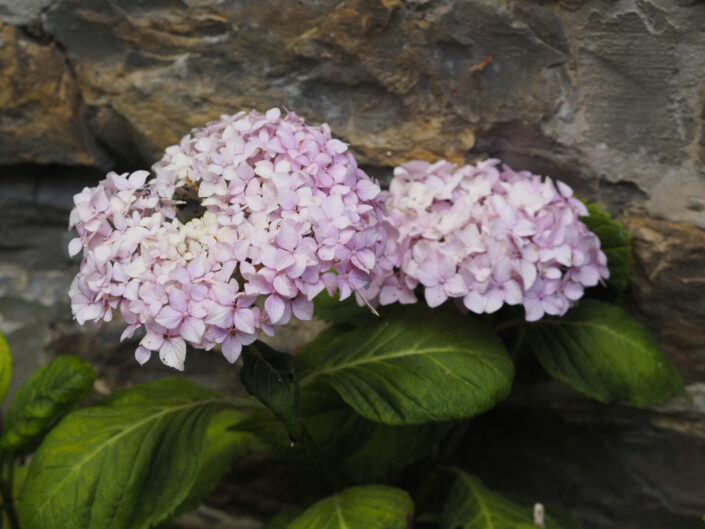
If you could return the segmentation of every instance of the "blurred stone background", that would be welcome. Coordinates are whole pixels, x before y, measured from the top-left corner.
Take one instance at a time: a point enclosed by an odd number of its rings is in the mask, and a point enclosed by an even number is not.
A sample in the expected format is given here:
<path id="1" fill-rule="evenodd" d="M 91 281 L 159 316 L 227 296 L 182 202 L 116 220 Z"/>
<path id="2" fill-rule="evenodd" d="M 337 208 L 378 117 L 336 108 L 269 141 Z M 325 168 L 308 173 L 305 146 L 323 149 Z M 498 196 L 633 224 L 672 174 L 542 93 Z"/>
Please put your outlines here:
<path id="1" fill-rule="evenodd" d="M 696 396 L 705 390 L 705 312 L 705 3 L 698 0 L 272 0 L 0 0 L 0 330 L 7 336 L 14 353 L 16 372 L 13 387 L 56 354 L 72 352 L 92 361 L 99 371 L 103 391 L 169 373 L 154 362 L 141 369 L 132 359 L 133 344 L 118 344 L 120 326 L 80 329 L 72 321 L 65 294 L 78 263 L 67 256 L 67 222 L 72 195 L 101 178 L 107 169 L 128 170 L 150 167 L 164 149 L 190 130 L 223 113 L 283 106 L 303 115 L 310 123 L 328 122 L 337 136 L 351 144 L 365 170 L 384 181 L 395 164 L 411 158 L 465 160 L 494 155 L 515 166 L 566 180 L 583 196 L 602 203 L 627 224 L 634 235 L 636 270 L 627 303 L 658 337 Z M 483 419 L 473 442 L 487 453 L 477 464 L 488 481 L 534 498 L 562 504 L 592 528 L 700 528 L 705 507 L 705 396 L 651 410 L 598 406 L 570 399 L 523 398 L 516 418 L 512 405 Z M 189 357 L 188 375 L 210 385 L 232 389 L 236 375 L 216 354 Z M 308 327 L 279 337 L 281 346 L 291 346 L 316 331 Z M 500 477 L 489 468 L 489 460 L 505 469 Z"/>

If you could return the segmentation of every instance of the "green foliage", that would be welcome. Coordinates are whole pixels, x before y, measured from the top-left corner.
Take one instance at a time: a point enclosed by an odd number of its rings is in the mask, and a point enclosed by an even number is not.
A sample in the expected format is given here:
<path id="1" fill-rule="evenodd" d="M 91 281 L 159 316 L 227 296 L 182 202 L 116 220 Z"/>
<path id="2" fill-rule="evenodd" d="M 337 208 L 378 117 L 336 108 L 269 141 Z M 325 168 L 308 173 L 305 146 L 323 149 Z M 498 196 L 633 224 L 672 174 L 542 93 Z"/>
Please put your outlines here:
<path id="1" fill-rule="evenodd" d="M 74 356 L 67 355 L 58 357 L 34 373 L 30 378 L 17 392 L 8 410 L 0 443 L 1 448 L 8 451 L 18 451 L 39 440 L 61 418 L 90 394 L 96 376 L 93 369 L 89 364 Z"/>
<path id="2" fill-rule="evenodd" d="M 321 356 L 321 349 L 326 346 L 318 340 L 303 349 L 300 355 L 304 364 L 316 366 L 302 377 L 302 387 L 317 380 L 330 384 L 350 406 L 366 418 L 388 424 L 415 424 L 462 419 L 485 411 L 508 395 L 515 370 L 501 340 L 470 316 L 461 314 L 451 306 L 432 310 L 418 306 L 394 308 L 380 321 L 367 324 L 345 331 L 328 346 L 328 350 Z M 309 354 L 316 356 L 316 363 L 306 358 Z"/>
<path id="3" fill-rule="evenodd" d="M 609 213 L 596 204 L 586 204 L 590 215 L 580 219 L 588 228 L 600 238 L 601 247 L 607 258 L 610 275 L 607 285 L 616 292 L 622 292 L 627 289 L 632 272 L 633 266 L 631 243 L 631 235 L 626 231 L 621 223 L 612 219 Z"/>
<path id="4" fill-rule="evenodd" d="M 244 413 L 230 409 L 226 409 L 213 416 L 208 426 L 199 469 L 197 477 L 187 497 L 174 514 L 177 515 L 195 510 L 207 494 L 214 489 L 235 461 L 248 453 L 262 448 L 253 434 L 232 429 L 247 416 Z"/>
<path id="5" fill-rule="evenodd" d="M 258 342 L 244 348 L 242 353 L 243 365 L 240 374 L 241 381 L 250 394 L 254 396 L 271 409 L 284 423 L 293 439 L 299 439 L 302 434 L 301 419 L 299 405 L 299 383 L 296 359 L 293 355 L 276 351 L 262 342 Z"/>
<path id="6" fill-rule="evenodd" d="M 554 377 L 564 381 L 585 394 L 603 402 L 626 400 L 637 406 L 653 404 L 678 395 L 686 396 L 682 379 L 647 329 L 617 306 L 594 300 L 584 300 L 563 318 L 548 318 L 537 323 L 527 326 L 527 335 L 531 349 L 547 372 Z"/>
<path id="7" fill-rule="evenodd" d="M 535 529 L 532 507 L 520 505 L 506 499 L 484 487 L 479 479 L 459 469 L 453 469 L 458 477 L 450 492 L 449 499 L 442 513 L 439 525 L 440 529 Z M 545 519 L 545 529 L 568 529 L 547 515 Z"/>
<path id="8" fill-rule="evenodd" d="M 339 493 L 321 500 L 310 507 L 288 525 L 287 529 L 405 529 L 410 528 L 413 517 L 414 508 L 412 500 L 406 492 L 400 489 L 382 485 L 370 485 L 348 488 Z"/>
<path id="9" fill-rule="evenodd" d="M 1 404 L 6 395 L 10 384 L 12 373 L 12 359 L 8 343 L 2 334 L 0 334 L 0 402 Z"/>
<path id="10" fill-rule="evenodd" d="M 166 379 L 160 381 L 142 384 L 115 394 L 98 405 L 69 413 L 46 437 L 33 458 L 19 501 L 19 516 L 22 529 L 34 529 L 79 527 L 83 529 L 143 529 L 166 518 L 189 494 L 201 469 L 202 453 L 210 418 L 227 401 L 222 395 L 184 379 Z"/>
<path id="11" fill-rule="evenodd" d="M 317 466 L 319 471 L 334 479 L 355 483 L 377 481 L 394 477 L 397 471 L 429 454 L 449 430 L 450 424 L 437 424 L 402 426 L 391 426 L 367 420 L 354 411 L 331 389 L 322 384 L 306 388 L 302 395 L 301 407 L 304 429 L 307 434 L 301 441 L 291 445 L 286 430 L 273 414 L 267 411 L 258 411 L 237 426 L 253 432 L 279 454 L 309 467 Z"/>
<path id="12" fill-rule="evenodd" d="M 329 323 L 338 324 L 347 324 L 356 325 L 373 321 L 379 321 L 379 317 L 374 315 L 368 307 L 357 305 L 354 294 L 341 302 L 338 298 L 330 296 L 324 289 L 314 300 L 314 316 L 318 319 Z"/>

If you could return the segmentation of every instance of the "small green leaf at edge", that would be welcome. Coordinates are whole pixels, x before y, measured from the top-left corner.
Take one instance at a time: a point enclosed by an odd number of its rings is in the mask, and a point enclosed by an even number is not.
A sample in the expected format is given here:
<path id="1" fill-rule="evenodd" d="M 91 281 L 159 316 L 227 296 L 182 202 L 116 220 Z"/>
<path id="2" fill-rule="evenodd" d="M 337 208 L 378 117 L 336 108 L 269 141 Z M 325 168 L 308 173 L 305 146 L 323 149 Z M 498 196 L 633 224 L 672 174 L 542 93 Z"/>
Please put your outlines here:
<path id="1" fill-rule="evenodd" d="M 412 500 L 406 492 L 400 489 L 384 485 L 367 485 L 348 488 L 334 495 L 318 501 L 290 523 L 286 529 L 406 529 L 410 527 L 413 519 L 414 507 Z"/>
<path id="2" fill-rule="evenodd" d="M 462 315 L 452 306 L 430 309 L 418 306 L 401 306 L 393 309 L 379 321 L 357 327 L 341 334 L 331 343 L 326 354 L 320 355 L 321 345 L 316 339 L 298 354 L 303 364 L 316 366 L 302 376 L 302 387 L 319 379 L 331 385 L 352 408 L 370 420 L 396 425 L 420 424 L 464 419 L 485 411 L 509 395 L 514 373 L 514 366 L 499 338 L 469 315 Z M 309 351 L 315 351 L 316 362 L 308 361 Z"/>
<path id="3" fill-rule="evenodd" d="M 675 396 L 689 397 L 679 374 L 646 327 L 634 319 L 620 307 L 604 302 L 586 299 L 582 301 L 562 318 L 548 318 L 527 326 L 527 335 L 531 349 L 545 370 L 552 376 L 567 383 L 579 391 L 602 402 L 611 402 L 626 400 L 637 406 L 654 404 Z"/>
<path id="4" fill-rule="evenodd" d="M 4 336 L 0 333 L 0 404 L 4 401 L 6 395 L 11 381 L 12 371 L 12 358 L 9 346 Z"/>
<path id="5" fill-rule="evenodd" d="M 248 415 L 233 409 L 227 409 L 214 414 L 208 426 L 199 471 L 195 482 L 186 498 L 173 514 L 175 516 L 195 510 L 207 494 L 215 488 L 236 460 L 251 452 L 262 448 L 254 435 L 243 431 L 232 429 Z"/>
<path id="6" fill-rule="evenodd" d="M 441 515 L 439 529 L 527 529 L 536 527 L 533 523 L 533 511 L 532 507 L 517 504 L 491 491 L 484 486 L 480 479 L 460 469 L 455 468 L 451 469 L 458 477 L 450 492 L 448 500 Z M 545 520 L 545 529 L 565 529 L 547 513 Z"/>
<path id="7" fill-rule="evenodd" d="M 219 393 L 185 379 L 172 378 L 134 386 L 115 394 L 96 405 L 70 413 L 45 437 L 31 463 L 25 483 L 20 493 L 18 512 L 22 529 L 44 529 L 48 527 L 80 527 L 84 529 L 144 529 L 167 518 L 188 494 L 198 474 L 207 427 L 213 414 L 227 404 L 227 399 Z"/>
<path id="8" fill-rule="evenodd" d="M 72 355 L 61 355 L 35 372 L 17 391 L 9 407 L 5 420 L 0 445 L 2 449 L 13 452 L 20 450 L 37 441 L 62 417 L 90 394 L 96 375 L 90 364 Z"/>
<path id="9" fill-rule="evenodd" d="M 277 351 L 260 341 L 244 348 L 242 353 L 243 363 L 240 373 L 240 378 L 247 391 L 267 406 L 282 420 L 293 439 L 301 439 L 302 429 L 299 400 L 299 383 L 297 363 L 296 358 L 290 354 Z"/>
<path id="10" fill-rule="evenodd" d="M 617 292 L 622 292 L 628 288 L 633 268 L 633 261 L 630 234 L 619 221 L 614 220 L 609 213 L 596 203 L 587 203 L 586 206 L 590 215 L 579 219 L 600 239 L 601 247 L 607 258 L 607 264 L 610 272 L 610 276 L 606 284 Z"/>

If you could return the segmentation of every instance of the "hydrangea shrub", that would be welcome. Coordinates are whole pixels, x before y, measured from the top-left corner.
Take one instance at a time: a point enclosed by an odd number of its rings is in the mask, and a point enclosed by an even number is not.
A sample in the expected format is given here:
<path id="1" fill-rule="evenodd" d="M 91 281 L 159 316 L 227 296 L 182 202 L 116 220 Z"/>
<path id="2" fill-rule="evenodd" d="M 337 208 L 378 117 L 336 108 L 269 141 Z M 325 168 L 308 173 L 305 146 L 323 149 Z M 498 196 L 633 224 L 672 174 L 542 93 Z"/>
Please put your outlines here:
<path id="1" fill-rule="evenodd" d="M 203 350 L 218 348 L 231 364 L 241 357 L 240 379 L 252 398 L 229 396 L 178 377 L 131 386 L 87 407 L 76 408 L 91 390 L 97 374 L 79 358 L 56 359 L 26 382 L 11 402 L 0 440 L 0 488 L 5 524 L 13 529 L 78 528 L 146 529 L 194 508 L 236 460 L 255 450 L 279 455 L 300 480 L 289 490 L 302 499 L 301 505 L 276 516 L 267 527 L 294 529 L 404 529 L 413 524 L 441 529 L 544 526 L 554 529 L 578 526 L 552 510 L 512 502 L 487 489 L 470 469 L 451 469 L 470 419 L 510 396 L 517 361 L 536 361 L 551 375 L 597 401 L 649 405 L 685 393 L 681 379 L 648 330 L 620 307 L 603 301 L 627 286 L 631 264 L 628 233 L 594 204 L 587 209 L 566 184 L 488 160 L 463 167 L 446 162 L 411 161 L 396 168 L 388 191 L 360 170 L 349 146 L 332 136 L 327 125 L 309 126 L 295 114 L 274 110 L 226 115 L 187 135 L 148 171 L 106 175 L 106 180 L 77 194 L 69 222 L 78 234 L 68 245 L 71 255 L 82 253 L 80 268 L 69 292 L 76 322 L 100 324 L 119 314 L 127 326 L 121 338 L 138 344 L 134 355 L 142 365 L 156 352 L 163 363 L 184 371 L 187 345 Z M 256 340 L 295 318 L 309 321 L 314 315 L 333 324 L 296 354 L 277 351 Z M 8 387 L 12 356 L 0 339 L 0 380 Z M 609 236 L 607 253 L 583 221 Z M 416 478 L 413 487 L 402 478 L 413 463 Z M 457 479 L 452 487 L 441 476 L 449 467 Z M 620 278 L 605 289 L 601 285 L 610 276 Z M 310 493 L 328 490 L 317 502 Z"/>

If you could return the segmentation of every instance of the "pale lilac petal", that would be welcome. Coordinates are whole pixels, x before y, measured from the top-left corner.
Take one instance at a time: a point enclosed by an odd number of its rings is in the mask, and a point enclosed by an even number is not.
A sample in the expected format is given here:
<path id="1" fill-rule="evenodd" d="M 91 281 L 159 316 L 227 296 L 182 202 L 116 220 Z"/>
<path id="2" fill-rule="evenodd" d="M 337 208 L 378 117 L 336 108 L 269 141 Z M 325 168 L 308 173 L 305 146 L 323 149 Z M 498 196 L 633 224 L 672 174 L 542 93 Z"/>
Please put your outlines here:
<path id="1" fill-rule="evenodd" d="M 252 310 L 246 309 L 239 309 L 234 312 L 234 317 L 233 319 L 234 325 L 240 332 L 251 334 L 255 333 L 255 323 L 254 314 Z"/>
<path id="2" fill-rule="evenodd" d="M 189 317 L 184 320 L 184 321 L 180 329 L 181 335 L 185 340 L 195 345 L 197 345 L 201 340 L 204 334 L 206 328 L 206 324 L 202 319 Z"/>
<path id="3" fill-rule="evenodd" d="M 463 303 L 466 308 L 472 312 L 478 314 L 484 313 L 487 305 L 487 298 L 485 295 L 475 291 L 470 291 L 463 299 Z"/>
<path id="4" fill-rule="evenodd" d="M 276 237 L 276 241 L 279 246 L 284 249 L 289 250 L 293 250 L 298 245 L 299 239 L 299 235 L 294 227 L 288 224 L 284 224 L 277 233 Z"/>
<path id="5" fill-rule="evenodd" d="M 223 342 L 221 346 L 221 350 L 223 355 L 228 362 L 232 363 L 236 362 L 239 357 L 241 353 L 242 348 L 242 344 L 238 337 L 230 335 Z"/>
<path id="6" fill-rule="evenodd" d="M 436 285 L 438 286 L 427 287 L 424 292 L 425 298 L 429 307 L 433 308 L 438 306 L 445 302 L 447 298 L 447 296 L 442 285 Z"/>
<path id="7" fill-rule="evenodd" d="M 542 318 L 544 314 L 543 305 L 541 301 L 534 298 L 527 298 L 524 300 L 525 316 L 526 320 L 530 322 L 537 321 Z"/>
<path id="8" fill-rule="evenodd" d="M 140 342 L 140 345 L 152 351 L 159 350 L 162 346 L 164 342 L 164 338 L 163 334 L 159 333 L 154 333 L 149 330 Z"/>
<path id="9" fill-rule="evenodd" d="M 168 329 L 173 329 L 177 327 L 182 321 L 183 317 L 183 313 L 174 309 L 169 305 L 165 305 L 159 312 L 155 318 L 155 321 L 164 327 Z"/>
<path id="10" fill-rule="evenodd" d="M 519 265 L 519 272 L 521 276 L 523 282 L 523 286 L 524 290 L 529 290 L 532 286 L 537 276 L 537 270 L 535 265 L 529 262 L 524 260 L 520 260 Z"/>
<path id="11" fill-rule="evenodd" d="M 303 321 L 307 321 L 312 319 L 314 310 L 314 303 L 305 297 L 300 296 L 295 299 L 292 304 L 292 308 L 294 316 L 298 319 Z"/>
<path id="12" fill-rule="evenodd" d="M 504 283 L 503 287 L 504 293 L 504 302 L 510 305 L 514 305 L 522 303 L 523 299 L 523 294 L 521 286 L 517 281 L 511 280 Z"/>
<path id="13" fill-rule="evenodd" d="M 141 365 L 143 365 L 150 359 L 151 355 L 151 351 L 145 347 L 139 346 L 135 351 L 135 358 L 137 362 Z"/>
<path id="14" fill-rule="evenodd" d="M 498 288 L 492 288 L 486 293 L 487 303 L 485 308 L 485 312 L 489 313 L 493 313 L 500 309 L 505 299 L 505 295 L 503 290 Z"/>
<path id="15" fill-rule="evenodd" d="M 78 254 L 83 249 L 83 245 L 81 239 L 79 238 L 74 238 L 69 242 L 68 251 L 70 256 L 72 257 Z"/>
<path id="16" fill-rule="evenodd" d="M 186 342 L 180 337 L 171 337 L 165 339 L 163 344 L 159 351 L 160 358 L 163 363 L 168 366 L 183 372 L 186 353 Z"/>
<path id="17" fill-rule="evenodd" d="M 283 299 L 276 295 L 271 295 L 266 298 L 265 304 L 265 310 L 270 320 L 273 324 L 277 324 L 278 321 L 283 318 L 285 311 L 286 304 Z"/>

